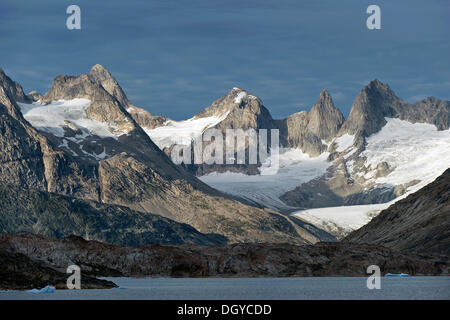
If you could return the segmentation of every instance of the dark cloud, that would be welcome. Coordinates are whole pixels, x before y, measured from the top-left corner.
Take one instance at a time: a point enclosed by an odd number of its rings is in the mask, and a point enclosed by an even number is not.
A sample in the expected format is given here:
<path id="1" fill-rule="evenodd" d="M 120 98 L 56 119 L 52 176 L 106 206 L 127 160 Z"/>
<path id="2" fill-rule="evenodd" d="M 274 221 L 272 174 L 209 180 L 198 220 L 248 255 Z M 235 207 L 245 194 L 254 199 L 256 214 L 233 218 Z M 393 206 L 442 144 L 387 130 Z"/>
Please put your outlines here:
<path id="1" fill-rule="evenodd" d="M 324 87 L 334 94 L 336 103 L 346 115 L 354 98 L 364 84 L 375 78 L 389 83 L 399 96 L 410 99 L 429 94 L 449 100 L 448 85 L 441 85 L 450 82 L 450 43 L 449 2 L 436 0 L 427 2 L 413 0 L 391 1 L 377 1 L 382 11 L 382 30 L 368 31 L 365 25 L 367 3 L 356 0 L 352 1 L 242 0 L 139 1 L 43 0 L 37 1 L 3 0 L 0 4 L 0 65 L 28 91 L 36 89 L 44 93 L 51 84 L 51 79 L 60 74 L 76 74 L 87 72 L 93 64 L 100 63 L 109 68 L 134 103 L 147 109 L 154 114 L 163 114 L 176 119 L 189 117 L 235 86 L 242 87 L 261 97 L 275 117 L 282 117 L 312 105 Z M 65 28 L 66 8 L 71 4 L 80 5 L 82 13 L 82 30 L 69 31 Z"/>

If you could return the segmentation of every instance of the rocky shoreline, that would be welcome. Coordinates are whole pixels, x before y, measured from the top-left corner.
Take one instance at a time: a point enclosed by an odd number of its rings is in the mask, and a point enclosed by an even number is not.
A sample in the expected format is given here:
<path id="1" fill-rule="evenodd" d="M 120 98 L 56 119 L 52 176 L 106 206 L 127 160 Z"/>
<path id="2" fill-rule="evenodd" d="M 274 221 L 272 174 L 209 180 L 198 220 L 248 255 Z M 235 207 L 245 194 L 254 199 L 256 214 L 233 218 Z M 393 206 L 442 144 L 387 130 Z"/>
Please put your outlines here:
<path id="1" fill-rule="evenodd" d="M 301 277 L 342 276 L 367 276 L 366 270 L 369 265 L 378 265 L 383 273 L 407 273 L 413 276 L 426 275 L 449 275 L 449 258 L 444 255 L 411 254 L 392 250 L 383 246 L 348 243 L 318 243 L 314 245 L 266 244 L 245 243 L 216 246 L 186 245 L 165 245 L 121 246 L 86 240 L 75 236 L 59 239 L 55 239 L 27 233 L 11 235 L 0 234 L 0 289 L 26 289 L 50 284 L 63 289 L 68 275 L 64 273 L 68 265 L 75 264 L 81 267 L 83 288 L 113 288 L 115 284 L 94 278 L 119 276 L 134 277 Z"/>

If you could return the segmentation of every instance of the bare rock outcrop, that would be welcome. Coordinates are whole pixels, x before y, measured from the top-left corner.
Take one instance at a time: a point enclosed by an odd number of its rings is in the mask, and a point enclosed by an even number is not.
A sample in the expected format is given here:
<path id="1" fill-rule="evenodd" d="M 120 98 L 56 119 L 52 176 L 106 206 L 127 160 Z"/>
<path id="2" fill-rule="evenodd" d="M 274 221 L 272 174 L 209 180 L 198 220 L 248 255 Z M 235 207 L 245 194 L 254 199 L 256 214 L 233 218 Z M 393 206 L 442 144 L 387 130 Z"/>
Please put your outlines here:
<path id="1" fill-rule="evenodd" d="M 362 243 L 381 245 L 395 249 L 410 252 L 435 253 L 440 253 L 450 256 L 450 169 L 448 169 L 437 179 L 420 190 L 397 202 L 381 212 L 378 216 L 373 219 L 366 225 L 348 235 L 344 240 L 345 242 Z"/>
<path id="2" fill-rule="evenodd" d="M 223 235 L 231 242 L 244 241 L 249 242 L 260 241 L 304 243 L 317 242 L 318 238 L 280 214 L 263 210 L 237 202 L 218 191 L 211 188 L 175 164 L 156 146 L 117 98 L 108 91 L 125 101 L 125 97 L 101 67 L 95 66 L 91 73 L 74 77 L 65 75 L 56 77 L 52 87 L 45 95 L 41 103 L 48 103 L 54 100 L 84 98 L 91 101 L 86 111 L 88 118 L 108 124 L 117 138 L 108 137 L 104 138 L 94 135 L 81 135 L 77 149 L 63 140 L 79 135 L 79 129 L 68 121 L 65 122 L 65 136 L 61 137 L 34 128 L 25 120 L 17 103 L 5 89 L 10 87 L 10 80 L 0 82 L 0 128 L 2 132 L 0 148 L 3 158 L 0 164 L 0 176 L 4 182 L 24 188 L 56 193 L 76 198 L 124 206 L 146 213 L 157 213 L 181 223 L 188 223 L 202 233 L 214 233 Z M 101 148 L 106 155 L 100 159 L 87 154 L 92 148 Z M 81 149 L 86 152 L 82 154 L 72 154 Z"/>
<path id="3" fill-rule="evenodd" d="M 28 234 L 0 235 L 0 249 L 25 255 L 30 258 L 50 265 L 57 270 L 64 270 L 69 264 L 78 264 L 86 274 L 94 276 L 114 276 L 213 277 L 245 277 L 340 276 L 367 276 L 367 267 L 371 265 L 379 265 L 382 273 L 407 273 L 411 275 L 449 275 L 449 257 L 401 253 L 383 246 L 340 243 L 320 243 L 313 245 L 272 244 L 268 243 L 254 244 L 235 244 L 223 246 L 202 246 L 184 245 L 180 246 L 156 245 L 129 247 L 110 245 L 94 241 L 87 241 L 77 237 L 70 237 L 58 240 Z"/>
<path id="4" fill-rule="evenodd" d="M 296 113 L 283 120 L 278 121 L 283 144 L 287 147 L 295 148 L 299 148 L 304 152 L 312 156 L 317 156 L 326 151 L 329 147 L 323 141 L 329 141 L 334 138 L 344 122 L 344 118 L 342 114 L 335 106 L 329 93 L 324 89 L 320 94 L 319 98 L 312 108 L 309 112 L 304 111 Z"/>
<path id="5" fill-rule="evenodd" d="M 450 122 L 450 101 L 442 101 L 434 97 L 425 99 L 415 104 L 409 104 L 395 95 L 388 85 L 383 83 L 378 80 L 373 80 L 358 94 L 353 103 L 350 114 L 340 130 L 340 134 L 346 133 L 353 134 L 360 134 L 365 137 L 377 132 L 386 124 L 385 117 L 398 118 L 409 121 L 414 123 L 418 122 L 435 124 L 438 130 L 444 130 L 449 128 Z"/>
<path id="6" fill-rule="evenodd" d="M 0 290 L 22 290 L 38 288 L 42 288 L 48 285 L 52 285 L 57 289 L 68 289 L 66 284 L 68 275 L 63 271 L 56 270 L 47 264 L 33 260 L 23 254 L 0 249 Z M 82 278 L 81 289 L 107 289 L 117 287 L 114 283 L 106 280 L 98 279 L 92 276 L 82 274 Z"/>

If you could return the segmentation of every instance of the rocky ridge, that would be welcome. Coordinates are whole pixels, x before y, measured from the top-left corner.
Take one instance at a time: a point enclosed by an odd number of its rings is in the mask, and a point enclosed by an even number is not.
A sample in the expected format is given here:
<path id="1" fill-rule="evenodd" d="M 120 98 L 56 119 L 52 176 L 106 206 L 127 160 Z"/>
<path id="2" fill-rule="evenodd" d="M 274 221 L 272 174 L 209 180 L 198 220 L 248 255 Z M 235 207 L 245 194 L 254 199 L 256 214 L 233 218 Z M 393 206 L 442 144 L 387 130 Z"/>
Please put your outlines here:
<path id="1" fill-rule="evenodd" d="M 403 272 L 412 275 L 448 275 L 449 260 L 445 256 L 410 254 L 401 253 L 382 246 L 335 243 L 320 243 L 313 245 L 296 246 L 289 244 L 236 244 L 224 246 L 186 246 L 152 245 L 132 247 L 109 245 L 94 241 L 88 241 L 74 236 L 58 240 L 29 234 L 20 234 L 16 235 L 0 235 L 0 250 L 24 255 L 33 260 L 51 266 L 56 270 L 65 270 L 69 264 L 78 264 L 84 274 L 91 276 L 128 276 L 141 277 L 145 276 L 166 277 L 266 277 L 319 276 L 367 276 L 366 270 L 368 266 L 374 264 L 380 266 L 382 274 Z"/>
<path id="2" fill-rule="evenodd" d="M 232 242 L 243 241 L 258 241 L 308 243 L 316 242 L 318 238 L 297 224 L 277 213 L 244 205 L 209 187 L 180 167 L 175 165 L 151 140 L 126 110 L 129 105 L 123 92 L 116 87 L 117 83 L 100 66 L 95 66 L 91 73 L 78 76 L 58 76 L 40 103 L 44 105 L 56 100 L 87 99 L 91 102 L 86 110 L 87 120 L 107 124 L 114 137 L 100 137 L 72 123 L 64 126 L 64 136 L 53 135 L 51 130 L 36 130 L 22 115 L 21 108 L 30 108 L 29 104 L 18 105 L 23 90 L 5 75 L 0 85 L 0 127 L 2 131 L 0 148 L 2 156 L 0 163 L 0 176 L 5 184 L 16 185 L 23 188 L 55 193 L 81 199 L 128 207 L 139 212 L 160 214 L 177 222 L 189 224 L 202 233 L 220 234 Z M 80 150 L 99 155 L 100 150 L 107 154 L 103 158 L 87 155 Z M 119 100 L 128 105 L 123 106 Z"/>
<path id="3" fill-rule="evenodd" d="M 384 210 L 366 225 L 347 236 L 343 241 L 357 243 L 366 243 L 385 246 L 393 249 L 407 252 L 438 253 L 444 254 L 450 257 L 450 168 L 433 182 L 416 192 L 390 206 L 389 208 Z"/>
<path id="4" fill-rule="evenodd" d="M 72 235 L 76 235 L 87 239 L 122 245 L 155 244 L 195 244 L 210 245 L 227 243 L 227 239 L 223 236 L 216 234 L 202 234 L 189 225 L 176 222 L 156 214 L 138 212 L 122 206 L 104 204 L 90 200 L 84 200 L 31 189 L 27 189 L 14 185 L 7 185 L 0 183 L 0 233 L 30 232 L 56 238 L 65 237 Z"/>

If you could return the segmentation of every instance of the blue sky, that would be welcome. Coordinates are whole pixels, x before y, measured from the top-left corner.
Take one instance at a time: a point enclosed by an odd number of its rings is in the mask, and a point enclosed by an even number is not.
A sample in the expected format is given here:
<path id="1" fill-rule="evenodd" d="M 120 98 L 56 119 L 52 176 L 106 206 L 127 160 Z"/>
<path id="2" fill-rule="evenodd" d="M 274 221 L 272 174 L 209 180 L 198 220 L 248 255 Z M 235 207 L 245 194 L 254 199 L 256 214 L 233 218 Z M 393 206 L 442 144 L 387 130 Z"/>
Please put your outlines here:
<path id="1" fill-rule="evenodd" d="M 357 93 L 371 80 L 376 78 L 389 84 L 399 96 L 410 102 L 416 102 L 427 95 L 450 100 L 450 0 L 347 1 L 251 0 L 185 0 L 111 1 L 59 0 L 1 0 L 0 5 L 0 66 L 28 92 L 35 89 L 42 93 L 48 90 L 54 77 L 61 74 L 75 75 L 88 72 L 91 66 L 97 63 L 103 64 L 111 71 L 134 104 L 147 109 L 153 114 L 162 114 L 174 119 L 188 118 L 234 87 L 239 86 L 260 97 L 276 119 L 299 111 L 311 108 L 324 87 L 330 92 L 336 104 L 346 116 Z M 72 3 L 81 7 L 82 30 L 71 30 L 66 29 L 66 9 Z M 366 9 L 371 3 L 381 6 L 381 30 L 367 30 L 366 25 Z"/>

